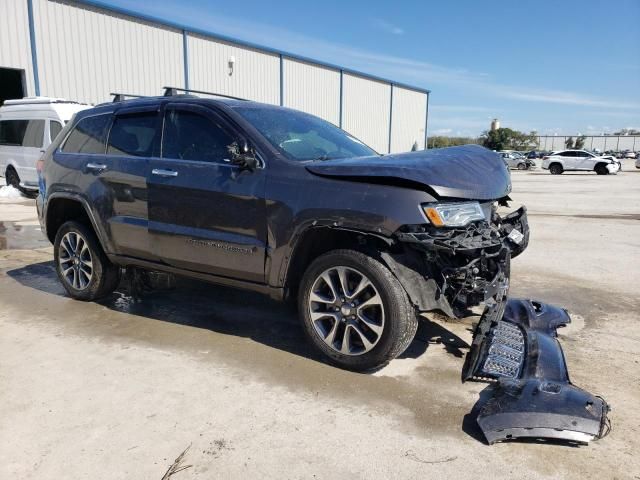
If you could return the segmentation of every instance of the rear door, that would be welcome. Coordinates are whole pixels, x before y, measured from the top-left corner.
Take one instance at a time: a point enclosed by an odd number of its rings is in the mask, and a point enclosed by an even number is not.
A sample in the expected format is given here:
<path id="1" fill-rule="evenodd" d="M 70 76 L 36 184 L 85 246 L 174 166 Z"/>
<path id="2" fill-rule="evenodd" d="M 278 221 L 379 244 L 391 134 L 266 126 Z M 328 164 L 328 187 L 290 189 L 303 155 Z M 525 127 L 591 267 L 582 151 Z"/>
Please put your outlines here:
<path id="1" fill-rule="evenodd" d="M 94 173 L 100 177 L 107 189 L 110 209 L 108 223 L 116 253 L 123 255 L 146 259 L 152 258 L 148 232 L 147 177 L 151 157 L 159 155 L 161 127 L 159 105 L 122 108 L 115 113 L 109 132 L 105 159 L 94 166 Z M 101 164 L 106 168 L 101 170 Z"/>
<path id="2" fill-rule="evenodd" d="M 242 170 L 229 162 L 228 146 L 235 141 L 242 141 L 240 133 L 208 107 L 177 103 L 168 103 L 164 108 L 161 156 L 151 160 L 148 180 L 149 230 L 154 254 L 168 264 L 178 268 L 260 283 L 264 282 L 266 246 L 266 221 L 264 197 L 266 170 L 262 166 L 253 171 Z"/>

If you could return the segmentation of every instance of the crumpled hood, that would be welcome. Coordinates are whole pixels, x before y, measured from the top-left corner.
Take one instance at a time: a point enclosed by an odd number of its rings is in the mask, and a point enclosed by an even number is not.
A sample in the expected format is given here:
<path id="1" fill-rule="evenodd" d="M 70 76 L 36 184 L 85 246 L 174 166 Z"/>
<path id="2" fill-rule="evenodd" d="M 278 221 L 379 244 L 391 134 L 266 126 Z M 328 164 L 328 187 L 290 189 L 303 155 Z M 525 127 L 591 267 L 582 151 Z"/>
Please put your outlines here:
<path id="1" fill-rule="evenodd" d="M 461 146 L 397 154 L 319 161 L 306 166 L 307 170 L 314 174 L 330 177 L 344 177 L 351 180 L 364 181 L 371 179 L 372 183 L 382 183 L 392 185 L 421 184 L 427 186 L 439 196 L 481 200 L 492 200 L 504 197 L 511 192 L 511 184 L 510 175 L 500 155 L 483 147 L 476 145 Z"/>

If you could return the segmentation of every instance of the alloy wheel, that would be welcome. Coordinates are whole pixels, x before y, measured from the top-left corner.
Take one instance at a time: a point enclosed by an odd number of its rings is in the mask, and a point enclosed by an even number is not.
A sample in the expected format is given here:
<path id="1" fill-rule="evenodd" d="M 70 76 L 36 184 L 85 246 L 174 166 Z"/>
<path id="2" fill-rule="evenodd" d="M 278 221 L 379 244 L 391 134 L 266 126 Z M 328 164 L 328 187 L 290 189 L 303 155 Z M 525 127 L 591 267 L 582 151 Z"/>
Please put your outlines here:
<path id="1" fill-rule="evenodd" d="M 308 307 L 314 330 L 327 345 L 336 352 L 346 355 L 360 355 L 370 351 L 380 341 L 385 325 L 385 312 L 382 298 L 373 283 L 362 273 L 354 268 L 343 266 L 336 266 L 326 270 L 319 275 L 314 282 L 309 296 Z"/>
<path id="2" fill-rule="evenodd" d="M 71 231 L 65 234 L 60 243 L 58 260 L 62 279 L 69 284 L 68 285 L 77 290 L 83 290 L 87 288 L 91 282 L 93 275 L 93 265 L 91 252 L 85 239 L 79 233 Z"/>

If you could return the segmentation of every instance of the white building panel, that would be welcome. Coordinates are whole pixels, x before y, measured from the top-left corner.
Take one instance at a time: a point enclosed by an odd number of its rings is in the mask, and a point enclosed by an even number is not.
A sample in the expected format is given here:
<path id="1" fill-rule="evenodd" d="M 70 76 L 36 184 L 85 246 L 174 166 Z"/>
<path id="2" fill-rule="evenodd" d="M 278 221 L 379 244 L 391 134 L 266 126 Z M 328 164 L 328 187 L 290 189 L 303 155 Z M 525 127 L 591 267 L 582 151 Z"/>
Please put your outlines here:
<path id="1" fill-rule="evenodd" d="M 343 77 L 343 123 L 341 127 L 373 148 L 380 153 L 387 153 L 389 145 L 389 131 L 391 88 L 390 84 L 345 73 Z"/>
<path id="2" fill-rule="evenodd" d="M 415 143 L 420 150 L 425 148 L 425 132 L 427 101 L 427 94 L 405 88 L 394 86 L 393 91 L 391 142 L 391 153 L 412 151 L 411 150 Z"/>
<path id="3" fill-rule="evenodd" d="M 320 117 L 334 124 L 339 126 L 340 118 L 340 71 L 300 61 L 285 58 L 283 67 L 284 95 L 284 106 L 307 112 Z"/>
<path id="4" fill-rule="evenodd" d="M 28 10 L 26 0 L 0 0 L 0 67 L 24 70 L 25 74 L 25 84 L 27 96 L 34 96 L 35 94 L 29 33 Z"/>
<path id="5" fill-rule="evenodd" d="M 37 50 L 41 95 L 60 97 L 91 103 L 107 101 L 111 91 L 145 95 L 157 95 L 162 93 L 161 86 L 184 86 L 183 39 L 181 31 L 159 26 L 139 19 L 104 10 L 82 5 L 48 0 L 33 0 Z"/>
<path id="6" fill-rule="evenodd" d="M 189 77 L 190 88 L 200 90 L 235 96 L 261 102 L 279 105 L 280 101 L 280 60 L 279 55 L 264 52 L 198 35 L 189 34 L 188 39 Z M 234 65 L 229 65 L 232 60 Z"/>

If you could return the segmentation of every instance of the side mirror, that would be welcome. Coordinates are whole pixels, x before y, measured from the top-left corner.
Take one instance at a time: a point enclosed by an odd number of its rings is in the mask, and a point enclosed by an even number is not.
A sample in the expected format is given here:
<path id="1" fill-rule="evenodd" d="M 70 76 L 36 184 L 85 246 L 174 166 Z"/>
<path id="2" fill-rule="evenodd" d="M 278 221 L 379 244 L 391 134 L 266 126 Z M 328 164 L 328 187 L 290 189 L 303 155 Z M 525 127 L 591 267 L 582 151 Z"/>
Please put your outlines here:
<path id="1" fill-rule="evenodd" d="M 248 144 L 244 142 L 240 145 L 236 142 L 232 142 L 227 148 L 231 158 L 230 159 L 232 164 L 238 165 L 242 169 L 252 171 L 256 169 L 259 164 L 254 151 L 249 148 Z"/>

